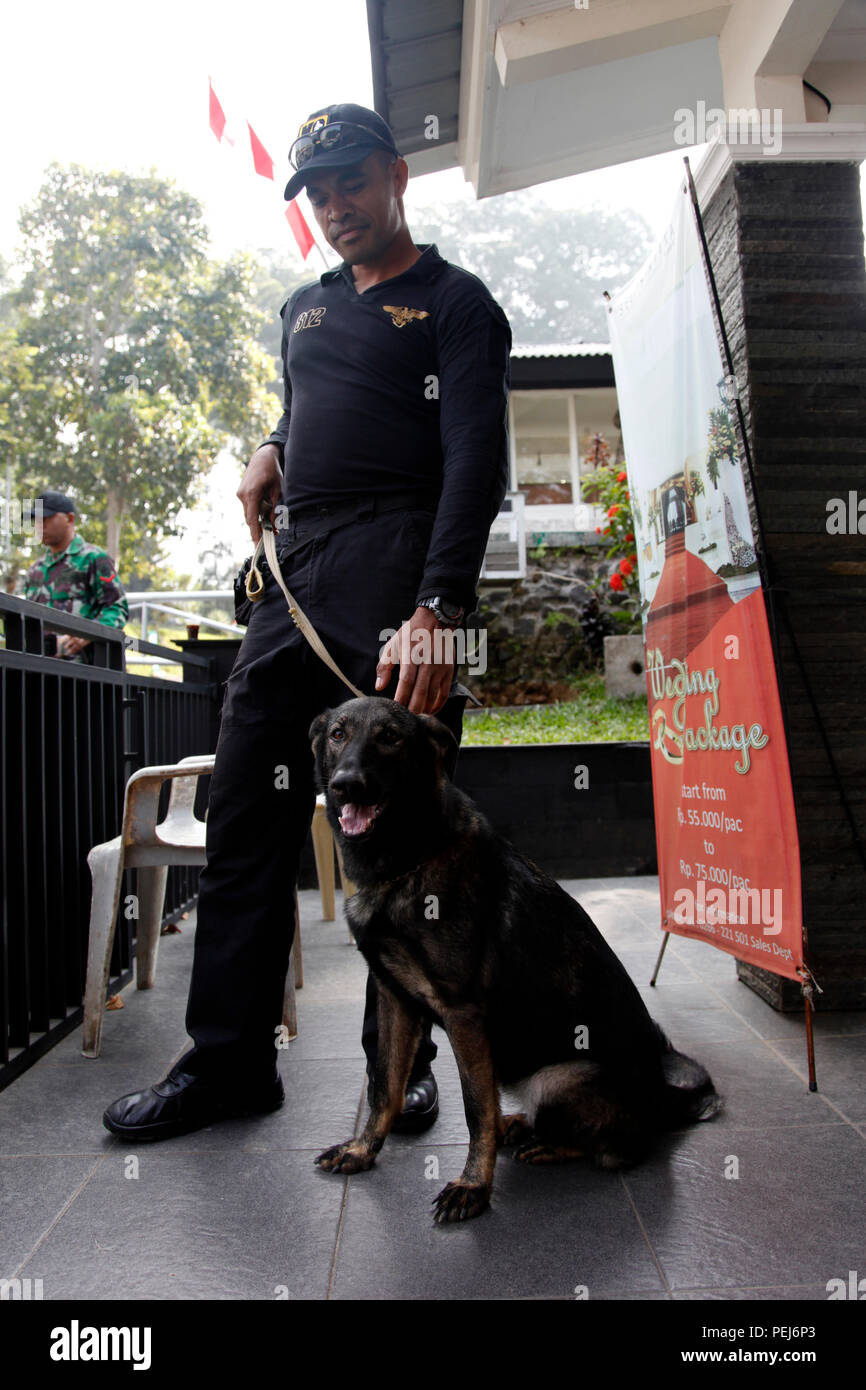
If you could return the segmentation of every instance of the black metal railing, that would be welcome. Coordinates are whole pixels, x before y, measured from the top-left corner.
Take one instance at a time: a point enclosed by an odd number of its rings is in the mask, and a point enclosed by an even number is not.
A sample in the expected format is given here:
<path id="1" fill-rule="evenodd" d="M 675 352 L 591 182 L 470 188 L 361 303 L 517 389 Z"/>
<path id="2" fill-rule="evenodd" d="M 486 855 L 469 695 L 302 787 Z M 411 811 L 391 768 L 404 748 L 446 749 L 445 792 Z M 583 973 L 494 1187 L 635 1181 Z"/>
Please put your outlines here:
<path id="1" fill-rule="evenodd" d="M 0 718 L 2 724 L 0 904 L 0 1089 L 81 1022 L 92 884 L 86 858 L 92 846 L 120 833 L 125 782 L 141 766 L 175 762 L 188 755 L 213 752 L 214 689 L 207 658 L 125 638 L 123 632 L 8 595 L 0 595 L 0 616 L 4 632 L 0 655 Z M 131 980 L 136 921 L 124 912 L 125 897 L 136 890 L 132 870 L 122 892 L 111 965 L 111 990 L 117 990 Z M 168 873 L 164 919 L 173 921 L 196 900 L 198 869 L 173 866 Z M 144 654 L 170 658 L 184 668 L 184 682 L 126 672 L 125 651 L 131 645 Z M 89 637 L 89 661 L 80 663 L 49 655 L 56 632 Z M 198 814 L 203 814 L 207 788 L 199 787 Z M 162 813 L 169 793 L 164 787 Z"/>

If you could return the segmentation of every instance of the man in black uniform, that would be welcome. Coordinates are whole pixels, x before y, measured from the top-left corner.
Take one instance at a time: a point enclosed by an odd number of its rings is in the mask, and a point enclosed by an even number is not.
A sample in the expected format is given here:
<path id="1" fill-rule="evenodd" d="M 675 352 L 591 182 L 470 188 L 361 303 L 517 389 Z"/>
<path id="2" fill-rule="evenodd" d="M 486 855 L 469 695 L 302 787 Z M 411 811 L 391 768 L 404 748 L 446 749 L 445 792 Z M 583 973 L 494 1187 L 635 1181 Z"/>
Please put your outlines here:
<path id="1" fill-rule="evenodd" d="M 285 581 L 342 671 L 365 693 L 391 696 L 416 713 L 435 714 L 460 739 L 466 691 L 456 684 L 446 642 L 429 639 L 461 624 L 477 600 L 475 590 L 489 531 L 507 487 L 506 419 L 510 333 L 506 317 L 480 280 L 441 259 L 435 247 L 413 244 L 401 202 L 409 174 L 388 126 L 373 110 L 346 104 L 322 109 L 304 123 L 290 155 L 296 171 L 285 191 L 289 200 L 305 185 L 318 225 L 344 263 L 293 294 L 282 308 L 285 411 L 275 431 L 251 459 L 238 492 L 254 541 L 260 537 L 259 508 L 267 497 L 284 521 L 276 542 Z M 159 1085 L 116 1100 L 104 1114 L 105 1127 L 125 1137 L 160 1139 L 201 1127 L 225 1116 L 273 1110 L 284 1099 L 275 1050 L 291 941 L 290 926 L 299 856 L 308 832 L 315 796 L 308 729 L 316 713 L 352 697 L 294 627 L 280 588 L 269 574 L 228 682 L 209 802 L 206 869 L 202 870 L 187 1028 L 195 1044 Z M 437 1095 L 429 1063 L 437 1051 L 428 1034 L 420 1044 L 397 1129 L 423 1129 L 437 1117 Z M 376 1047 L 375 987 L 369 982 L 363 1040 L 370 1070 Z M 399 630 L 380 657 L 384 629 Z"/>

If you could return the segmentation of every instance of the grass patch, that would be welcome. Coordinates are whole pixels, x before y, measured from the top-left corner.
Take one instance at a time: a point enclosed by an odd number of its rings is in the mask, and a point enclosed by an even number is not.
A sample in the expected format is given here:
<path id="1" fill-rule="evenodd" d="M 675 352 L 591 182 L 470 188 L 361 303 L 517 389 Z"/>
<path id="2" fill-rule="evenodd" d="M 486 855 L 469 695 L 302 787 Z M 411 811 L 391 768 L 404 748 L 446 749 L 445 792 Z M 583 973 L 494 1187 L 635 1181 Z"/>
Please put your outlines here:
<path id="1" fill-rule="evenodd" d="M 462 746 L 515 744 L 649 741 L 649 724 L 646 698 L 642 696 L 611 700 L 606 698 L 604 678 L 600 673 L 572 678 L 576 698 L 572 701 L 535 706 L 516 711 L 489 709 L 469 713 L 475 708 L 467 704 L 467 716 L 464 722 Z"/>

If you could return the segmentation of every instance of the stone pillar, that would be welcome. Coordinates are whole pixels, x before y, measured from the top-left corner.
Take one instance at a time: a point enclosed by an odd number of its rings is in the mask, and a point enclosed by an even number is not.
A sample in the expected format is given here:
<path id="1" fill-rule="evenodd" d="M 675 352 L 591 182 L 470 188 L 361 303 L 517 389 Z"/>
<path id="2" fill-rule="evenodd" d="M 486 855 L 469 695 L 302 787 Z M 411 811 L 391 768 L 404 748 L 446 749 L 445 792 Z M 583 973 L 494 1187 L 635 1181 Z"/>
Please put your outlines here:
<path id="1" fill-rule="evenodd" d="M 743 404 L 755 472 L 755 501 L 762 516 L 770 580 L 790 616 L 805 668 L 861 839 L 866 842 L 866 280 L 858 163 L 815 159 L 803 162 L 771 157 L 739 161 L 734 157 L 714 190 L 701 194 L 703 169 L 697 182 L 710 251 Z M 799 829 L 809 963 L 824 992 L 817 1000 L 818 1009 L 866 1008 L 866 875 L 785 625 L 777 620 L 774 638 Z M 778 1009 L 800 1008 L 800 987 L 754 967 L 738 963 L 738 976 Z M 842 499 L 853 527 L 839 534 L 829 528 L 831 499 Z"/>

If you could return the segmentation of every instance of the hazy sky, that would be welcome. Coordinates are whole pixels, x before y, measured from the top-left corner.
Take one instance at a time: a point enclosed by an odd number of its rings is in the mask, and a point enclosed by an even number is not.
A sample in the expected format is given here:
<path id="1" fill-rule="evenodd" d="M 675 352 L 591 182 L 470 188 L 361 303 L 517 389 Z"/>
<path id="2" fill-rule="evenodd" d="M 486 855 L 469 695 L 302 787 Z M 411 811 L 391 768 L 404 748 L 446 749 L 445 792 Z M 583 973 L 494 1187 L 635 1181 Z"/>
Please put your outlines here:
<path id="1" fill-rule="evenodd" d="M 288 172 L 287 152 L 298 125 L 309 112 L 339 99 L 373 105 L 364 0 L 322 0 L 318 3 L 266 0 L 207 0 L 155 0 L 137 9 L 102 0 L 82 0 L 77 4 L 44 0 L 38 6 L 6 8 L 0 57 L 0 105 L 6 137 L 0 217 L 0 254 L 9 258 L 17 242 L 17 208 L 35 195 L 51 160 L 142 171 L 153 165 L 202 200 L 218 255 L 239 247 L 284 246 L 293 269 L 300 263 L 285 222 L 282 192 Z M 666 220 L 682 164 L 679 151 L 669 155 L 543 186 L 543 196 L 559 203 L 594 203 L 637 208 L 659 231 Z M 259 177 L 210 132 L 207 116 L 208 76 L 230 120 L 249 121 L 275 161 L 275 182 Z M 408 206 L 474 196 L 458 170 L 414 180 Z"/>
<path id="2" fill-rule="evenodd" d="M 364 0 L 153 0 L 141 7 L 122 6 L 115 0 L 40 0 L 40 4 L 6 6 L 0 55 L 0 113 L 6 133 L 0 213 L 0 253 L 9 259 L 17 241 L 17 208 L 35 195 L 51 160 L 142 172 L 151 166 L 175 180 L 204 203 L 216 254 L 224 255 L 237 247 L 284 246 L 287 262 L 295 270 L 301 262 L 284 217 L 283 191 L 289 144 L 306 114 L 337 99 L 373 104 Z M 539 186 L 539 196 L 562 205 L 602 204 L 639 211 L 657 233 L 666 225 L 682 168 L 682 152 L 672 153 Z M 249 120 L 275 161 L 274 183 L 250 172 L 248 165 L 212 135 L 207 118 L 208 76 L 230 120 Z M 473 196 L 459 169 L 413 180 L 407 207 Z"/>

